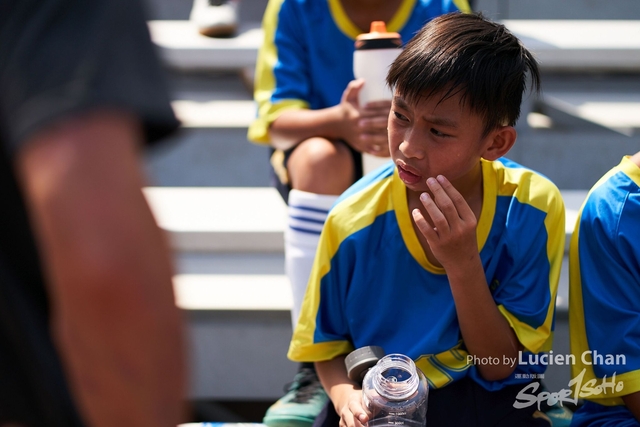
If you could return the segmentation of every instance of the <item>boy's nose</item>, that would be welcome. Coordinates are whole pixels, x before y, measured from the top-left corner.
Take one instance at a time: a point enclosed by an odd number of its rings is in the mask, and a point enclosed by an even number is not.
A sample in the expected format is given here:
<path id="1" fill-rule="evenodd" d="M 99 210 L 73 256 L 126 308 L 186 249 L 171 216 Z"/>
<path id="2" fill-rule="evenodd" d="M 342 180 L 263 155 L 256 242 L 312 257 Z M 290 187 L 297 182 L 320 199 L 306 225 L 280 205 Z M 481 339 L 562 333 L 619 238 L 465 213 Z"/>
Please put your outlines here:
<path id="1" fill-rule="evenodd" d="M 399 148 L 403 155 L 409 158 L 423 159 L 425 155 L 425 151 L 421 145 L 416 143 L 416 141 L 409 137 L 404 139 Z"/>

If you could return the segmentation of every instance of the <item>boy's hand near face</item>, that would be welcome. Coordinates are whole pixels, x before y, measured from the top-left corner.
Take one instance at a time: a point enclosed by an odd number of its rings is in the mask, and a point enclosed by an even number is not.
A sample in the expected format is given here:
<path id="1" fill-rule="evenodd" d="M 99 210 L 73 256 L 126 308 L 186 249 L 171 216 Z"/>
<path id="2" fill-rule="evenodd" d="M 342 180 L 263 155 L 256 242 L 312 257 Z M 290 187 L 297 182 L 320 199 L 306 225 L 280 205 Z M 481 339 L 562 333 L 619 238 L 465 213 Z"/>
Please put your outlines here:
<path id="1" fill-rule="evenodd" d="M 446 271 L 455 303 L 462 336 L 469 353 L 480 358 L 487 357 L 503 359 L 503 357 L 515 358 L 522 347 L 515 333 L 497 308 L 487 284 L 483 267 L 478 251 L 476 234 L 477 218 L 467 202 L 445 177 L 440 175 L 436 178 L 428 178 L 427 183 L 433 196 L 424 193 L 419 197 L 433 225 L 429 223 L 418 209 L 413 210 L 412 215 L 420 231 L 425 237 L 434 256 Z M 514 371 L 516 365 L 501 364 L 503 365 L 478 365 L 479 372 L 486 380 L 493 381 L 504 379 Z"/>
<path id="2" fill-rule="evenodd" d="M 473 212 L 464 198 L 444 176 L 440 175 L 436 178 L 429 178 L 426 182 L 434 197 L 425 192 L 419 197 L 432 222 L 433 226 L 427 221 L 420 210 L 415 209 L 412 213 L 415 222 L 421 232 L 427 240 L 432 252 L 435 257 L 447 271 L 454 266 L 459 267 L 466 261 L 471 261 L 478 256 L 476 233 L 477 220 Z"/>
<path id="3" fill-rule="evenodd" d="M 362 107 L 359 106 L 358 95 L 365 83 L 363 79 L 359 79 L 350 82 L 343 94 L 340 105 L 344 116 L 343 137 L 346 142 L 358 152 L 367 153 L 381 157 L 389 157 L 389 150 L 387 124 L 392 101 L 379 101 L 371 102 Z"/>

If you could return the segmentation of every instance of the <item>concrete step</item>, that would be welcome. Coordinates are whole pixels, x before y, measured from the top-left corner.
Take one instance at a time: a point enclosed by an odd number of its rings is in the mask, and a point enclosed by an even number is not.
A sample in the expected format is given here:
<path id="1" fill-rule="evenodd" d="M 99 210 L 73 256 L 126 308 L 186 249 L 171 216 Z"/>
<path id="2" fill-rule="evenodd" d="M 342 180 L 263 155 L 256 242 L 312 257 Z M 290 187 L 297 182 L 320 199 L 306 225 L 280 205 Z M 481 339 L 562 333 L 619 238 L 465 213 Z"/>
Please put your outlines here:
<path id="1" fill-rule="evenodd" d="M 611 19 L 636 19 L 640 17 L 640 3 L 636 0 L 614 0 L 607 2 L 588 0 L 540 0 L 533 2 L 526 0 L 473 0 L 473 9 L 481 12 L 492 19 Z M 184 20 L 188 19 L 193 0 L 146 0 L 149 19 L 165 19 Z M 260 21 L 268 0 L 241 0 L 239 10 L 239 17 L 241 22 L 247 22 Z"/>
<path id="2" fill-rule="evenodd" d="M 145 195 L 160 226 L 169 233 L 176 257 L 177 271 L 174 282 L 178 305 L 186 310 L 289 311 L 292 303 L 288 282 L 284 273 L 283 236 L 286 225 L 286 206 L 274 188 L 159 188 L 145 188 Z M 566 207 L 566 252 L 579 209 L 586 195 L 585 191 L 567 191 L 562 192 Z M 568 300 L 568 259 L 565 260 L 558 301 L 559 308 L 566 309 Z"/>
<path id="3" fill-rule="evenodd" d="M 229 38 L 210 38 L 199 34 L 195 23 L 187 20 L 161 20 L 148 22 L 152 40 L 159 49 L 160 56 L 170 68 L 187 71 L 254 68 L 256 60 L 257 51 L 262 41 L 262 32 L 259 22 L 243 23 L 241 24 L 237 35 Z"/>
<path id="4" fill-rule="evenodd" d="M 569 20 L 574 19 L 615 20 L 633 19 L 640 17 L 640 3 L 635 0 L 612 0 L 607 2 L 588 0 L 538 0 L 534 2 L 527 0 L 473 0 L 474 10 L 481 11 L 493 19 Z"/>
<path id="5" fill-rule="evenodd" d="M 293 303 L 289 282 L 285 275 L 248 275 L 244 274 L 212 275 L 177 274 L 173 280 L 177 306 L 185 310 L 193 310 L 216 311 L 220 310 L 239 311 L 290 311 Z"/>
<path id="6" fill-rule="evenodd" d="M 159 225 L 168 232 L 174 250 L 189 252 L 272 252 L 281 253 L 284 249 L 283 237 L 286 224 L 286 205 L 275 189 L 270 187 L 262 188 L 206 188 L 146 187 L 144 192 Z M 566 213 L 566 238 L 567 248 L 579 209 L 588 191 L 583 190 L 563 190 L 562 194 L 565 201 Z"/>
<path id="7" fill-rule="evenodd" d="M 606 172 L 619 163 L 624 155 L 629 155 L 637 152 L 640 140 L 640 134 L 629 137 L 607 129 L 593 129 L 589 131 L 573 128 L 567 128 L 526 130 L 519 133 L 517 141 L 506 157 L 509 158 L 543 174 L 553 181 L 559 188 L 564 189 L 586 190 L 592 187 Z"/>
<path id="8" fill-rule="evenodd" d="M 193 4 L 193 0 L 144 0 L 147 6 L 147 19 L 154 20 L 188 20 Z M 238 14 L 239 22 L 260 22 L 267 4 L 267 0 L 241 0 L 238 6 Z"/>
<path id="9" fill-rule="evenodd" d="M 187 187 L 266 187 L 271 185 L 271 176 L 269 160 L 270 152 L 268 147 L 249 143 L 246 139 L 246 129 L 238 128 L 214 129 L 186 128 L 158 146 L 145 153 L 144 165 L 150 180 L 150 185 L 156 186 Z"/>
<path id="10" fill-rule="evenodd" d="M 559 113 L 568 115 L 606 128 L 630 137 L 636 135 L 640 127 L 640 91 L 636 92 L 628 90 L 624 93 L 608 91 L 573 92 L 568 91 L 546 91 L 542 103 L 545 112 L 552 117 Z"/>
<path id="11" fill-rule="evenodd" d="M 501 21 L 536 55 L 542 71 L 551 72 L 555 71 L 585 73 L 604 72 L 615 73 L 640 71 L 640 20 L 543 20 L 509 19 Z M 159 49 L 161 56 L 169 67 L 181 70 L 205 70 L 253 68 L 263 35 L 259 22 L 243 23 L 237 35 L 230 38 L 209 38 L 199 34 L 194 23 L 186 20 L 158 20 L 148 22 L 152 39 Z"/>
<path id="12" fill-rule="evenodd" d="M 274 188 L 243 188 L 231 187 L 223 188 L 147 187 L 144 192 L 159 225 L 169 233 L 173 248 L 177 251 L 238 252 L 282 252 L 284 247 L 283 240 L 283 232 L 286 225 L 286 206 L 281 197 Z"/>
<path id="13" fill-rule="evenodd" d="M 147 151 L 145 157 L 145 164 L 152 185 L 163 186 L 270 186 L 269 147 L 249 143 L 246 137 L 247 128 L 257 113 L 250 92 L 238 71 L 224 72 L 217 71 L 204 73 L 170 73 L 170 82 L 173 99 L 172 104 L 177 115 L 182 122 L 182 129 L 166 141 Z"/>
<path id="14" fill-rule="evenodd" d="M 186 99 L 180 99 L 172 101 L 172 105 L 177 117 L 181 120 L 183 128 L 237 128 L 242 129 L 245 136 L 247 128 L 256 116 L 256 104 L 251 100 L 220 100 L 198 101 Z"/>
<path id="15" fill-rule="evenodd" d="M 584 72 L 640 72 L 640 20 L 581 20 L 577 19 L 561 20 L 520 20 L 510 19 L 502 21 L 536 56 L 543 71 Z"/>

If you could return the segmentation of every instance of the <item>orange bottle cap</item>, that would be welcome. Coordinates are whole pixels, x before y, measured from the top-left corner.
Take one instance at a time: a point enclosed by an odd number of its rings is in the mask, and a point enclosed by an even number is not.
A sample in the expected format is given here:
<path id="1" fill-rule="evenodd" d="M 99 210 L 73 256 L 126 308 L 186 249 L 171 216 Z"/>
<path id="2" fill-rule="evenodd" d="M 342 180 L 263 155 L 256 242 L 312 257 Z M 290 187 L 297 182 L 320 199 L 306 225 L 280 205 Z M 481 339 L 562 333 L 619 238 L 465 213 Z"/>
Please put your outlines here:
<path id="1" fill-rule="evenodd" d="M 384 21 L 373 21 L 370 25 L 370 32 L 361 34 L 357 36 L 357 40 L 385 39 L 400 39 L 400 35 L 396 32 L 387 32 L 386 25 Z"/>

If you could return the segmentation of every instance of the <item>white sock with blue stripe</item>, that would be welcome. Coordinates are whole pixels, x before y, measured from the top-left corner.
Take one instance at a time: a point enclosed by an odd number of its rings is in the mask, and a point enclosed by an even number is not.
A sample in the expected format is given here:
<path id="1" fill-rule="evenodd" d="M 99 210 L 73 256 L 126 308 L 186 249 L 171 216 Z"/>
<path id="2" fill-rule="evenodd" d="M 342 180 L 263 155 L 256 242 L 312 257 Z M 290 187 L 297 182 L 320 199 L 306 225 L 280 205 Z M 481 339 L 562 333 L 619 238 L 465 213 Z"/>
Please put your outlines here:
<path id="1" fill-rule="evenodd" d="M 292 319 L 294 329 L 297 322 L 315 256 L 320 234 L 328 213 L 338 196 L 316 194 L 293 189 L 289 194 L 288 203 L 288 226 L 285 232 L 285 270 L 290 281 L 293 296 Z"/>

